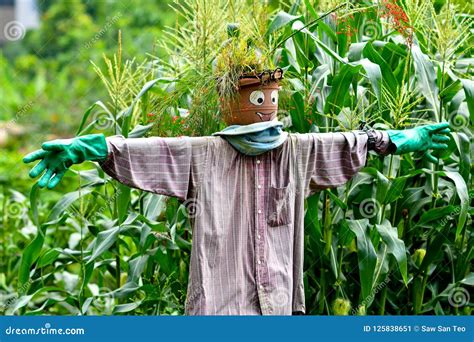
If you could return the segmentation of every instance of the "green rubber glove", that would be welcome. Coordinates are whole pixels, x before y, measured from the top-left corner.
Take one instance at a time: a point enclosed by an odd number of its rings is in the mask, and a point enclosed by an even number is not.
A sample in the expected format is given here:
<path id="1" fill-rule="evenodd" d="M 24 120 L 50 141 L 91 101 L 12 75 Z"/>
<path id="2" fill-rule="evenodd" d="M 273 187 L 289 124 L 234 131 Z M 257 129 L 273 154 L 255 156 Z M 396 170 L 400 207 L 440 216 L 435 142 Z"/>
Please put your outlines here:
<path id="1" fill-rule="evenodd" d="M 107 159 L 108 150 L 106 141 L 103 134 L 93 134 L 69 139 L 60 139 L 44 142 L 41 149 L 33 152 L 24 157 L 23 162 L 28 163 L 41 159 L 41 161 L 30 171 L 29 176 L 32 178 L 39 176 L 45 169 L 46 171 L 40 179 L 38 183 L 39 188 L 43 188 L 47 185 L 49 189 L 54 188 L 60 181 L 69 167 L 74 164 L 78 164 L 87 160 L 92 161 L 101 161 Z"/>
<path id="2" fill-rule="evenodd" d="M 420 152 L 425 151 L 425 154 L 430 161 L 434 163 L 438 163 L 438 159 L 433 156 L 430 150 L 440 150 L 447 149 L 448 145 L 446 143 L 451 139 L 447 136 L 450 132 L 449 123 L 445 122 L 436 124 L 427 125 L 405 130 L 388 130 L 387 132 L 392 143 L 395 144 L 396 148 L 395 154 L 402 154 L 412 152 Z"/>

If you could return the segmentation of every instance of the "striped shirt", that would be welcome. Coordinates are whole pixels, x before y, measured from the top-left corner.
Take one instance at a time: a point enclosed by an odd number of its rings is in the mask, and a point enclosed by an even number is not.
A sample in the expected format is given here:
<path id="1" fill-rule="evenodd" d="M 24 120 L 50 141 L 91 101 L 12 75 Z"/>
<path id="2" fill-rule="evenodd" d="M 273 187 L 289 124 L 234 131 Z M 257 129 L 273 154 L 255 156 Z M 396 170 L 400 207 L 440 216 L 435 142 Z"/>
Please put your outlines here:
<path id="1" fill-rule="evenodd" d="M 109 155 L 101 165 L 107 174 L 128 186 L 159 194 L 177 197 L 187 205 L 193 230 L 192 246 L 186 306 L 186 315 L 288 315 L 305 312 L 305 304 L 303 280 L 304 224 L 304 199 L 319 190 L 344 184 L 365 165 L 368 152 L 368 135 L 361 131 L 343 133 L 290 133 L 287 140 L 279 147 L 257 156 L 247 156 L 237 151 L 224 139 L 218 136 L 166 138 L 157 137 L 129 139 L 117 136 L 107 138 Z M 375 138 L 374 151 L 383 154 L 388 150 L 389 138 L 385 132 L 373 130 Z"/>

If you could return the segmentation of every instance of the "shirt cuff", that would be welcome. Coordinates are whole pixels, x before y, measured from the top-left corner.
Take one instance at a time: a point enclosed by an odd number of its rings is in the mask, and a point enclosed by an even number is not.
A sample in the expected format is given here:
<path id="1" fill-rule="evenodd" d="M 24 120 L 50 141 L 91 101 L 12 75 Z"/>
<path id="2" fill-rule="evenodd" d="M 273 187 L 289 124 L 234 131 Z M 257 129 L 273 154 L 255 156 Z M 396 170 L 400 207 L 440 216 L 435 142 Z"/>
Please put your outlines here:
<path id="1" fill-rule="evenodd" d="M 391 141 L 386 131 L 374 130 L 371 129 L 366 131 L 368 135 L 368 149 L 374 151 L 379 154 L 384 156 L 395 152 L 396 147 Z"/>

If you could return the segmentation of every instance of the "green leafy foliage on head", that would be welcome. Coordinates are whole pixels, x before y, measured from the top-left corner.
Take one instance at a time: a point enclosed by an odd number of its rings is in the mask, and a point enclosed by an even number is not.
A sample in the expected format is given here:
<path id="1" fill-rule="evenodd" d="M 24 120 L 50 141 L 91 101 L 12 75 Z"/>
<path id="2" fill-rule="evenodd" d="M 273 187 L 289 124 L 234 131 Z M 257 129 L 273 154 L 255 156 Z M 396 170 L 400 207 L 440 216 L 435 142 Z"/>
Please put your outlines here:
<path id="1" fill-rule="evenodd" d="M 224 41 L 217 54 L 214 71 L 217 82 L 217 89 L 221 99 L 228 100 L 234 97 L 238 90 L 238 82 L 240 77 L 244 74 L 257 74 L 263 71 L 274 67 L 271 58 L 271 45 L 265 34 L 267 24 L 268 8 L 263 5 L 254 5 L 252 11 L 247 10 L 239 13 L 239 23 L 227 23 L 227 31 L 228 39 Z"/>
<path id="2" fill-rule="evenodd" d="M 265 59 L 258 50 L 248 44 L 247 40 L 243 38 L 231 38 L 221 50 L 217 58 L 216 68 L 217 84 L 219 95 L 226 99 L 233 97 L 236 93 L 238 89 L 238 82 L 241 75 L 249 73 L 259 73 L 265 69 Z"/>

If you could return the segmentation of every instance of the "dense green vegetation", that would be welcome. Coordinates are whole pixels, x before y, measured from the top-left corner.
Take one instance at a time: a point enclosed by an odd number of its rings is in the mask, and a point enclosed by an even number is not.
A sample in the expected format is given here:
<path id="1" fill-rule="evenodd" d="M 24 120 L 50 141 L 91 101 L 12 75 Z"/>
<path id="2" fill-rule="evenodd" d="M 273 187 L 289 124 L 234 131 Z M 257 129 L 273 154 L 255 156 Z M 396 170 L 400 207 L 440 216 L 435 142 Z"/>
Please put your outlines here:
<path id="1" fill-rule="evenodd" d="M 237 22 L 251 32 L 251 39 L 276 65 L 287 70 L 280 102 L 282 120 L 289 123 L 288 132 L 330 132 L 358 129 L 363 126 L 401 129 L 425 123 L 449 121 L 453 132 L 448 151 L 440 155 L 440 163 L 434 166 L 419 155 L 387 156 L 371 155 L 366 167 L 345 186 L 308 197 L 305 221 L 306 238 L 305 269 L 306 302 L 308 314 L 471 314 L 470 294 L 473 284 L 473 148 L 474 102 L 472 17 L 461 1 L 360 1 L 356 2 L 299 0 L 286 4 L 271 2 L 269 6 L 239 1 L 183 0 L 170 7 L 162 5 L 93 1 L 45 2 L 41 29 L 27 33 L 23 40 L 7 44 L 0 52 L 0 118 L 9 130 L 0 157 L 0 229 L 2 312 L 6 314 L 183 314 L 192 233 L 186 209 L 174 199 L 133 190 L 110 179 L 96 164 L 88 163 L 72 169 L 55 191 L 39 190 L 27 176 L 27 166 L 20 165 L 22 155 L 49 138 L 98 132 L 136 137 L 151 135 L 168 136 L 209 134 L 223 127 L 218 111 L 218 97 L 212 71 L 218 53 L 228 34 L 226 23 Z"/>

